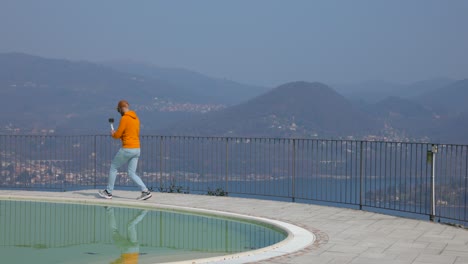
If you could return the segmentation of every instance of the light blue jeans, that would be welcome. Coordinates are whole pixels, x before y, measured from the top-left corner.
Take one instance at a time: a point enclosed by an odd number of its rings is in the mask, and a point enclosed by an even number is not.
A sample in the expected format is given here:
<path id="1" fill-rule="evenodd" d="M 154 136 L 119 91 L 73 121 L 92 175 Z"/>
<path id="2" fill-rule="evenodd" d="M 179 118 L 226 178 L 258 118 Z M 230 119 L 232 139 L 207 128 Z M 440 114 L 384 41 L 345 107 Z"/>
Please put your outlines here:
<path id="1" fill-rule="evenodd" d="M 128 162 L 128 176 L 140 187 L 141 191 L 148 191 L 146 186 L 138 175 L 136 175 L 136 170 L 138 161 L 140 154 L 140 148 L 129 149 L 131 148 L 121 148 L 117 153 L 114 158 L 111 164 L 108 182 L 107 188 L 106 188 L 109 193 L 113 191 L 118 169 L 123 165 Z"/>

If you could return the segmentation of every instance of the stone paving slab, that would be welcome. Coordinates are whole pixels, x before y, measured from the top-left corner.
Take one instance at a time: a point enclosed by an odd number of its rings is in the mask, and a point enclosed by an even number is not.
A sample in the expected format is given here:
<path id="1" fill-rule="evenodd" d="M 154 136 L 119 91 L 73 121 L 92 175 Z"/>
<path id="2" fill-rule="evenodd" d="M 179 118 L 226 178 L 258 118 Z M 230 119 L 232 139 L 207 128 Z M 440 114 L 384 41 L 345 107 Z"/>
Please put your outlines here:
<path id="1" fill-rule="evenodd" d="M 277 220 L 297 225 L 314 233 L 316 240 L 312 245 L 298 252 L 259 262 L 261 263 L 282 264 L 329 264 L 334 263 L 353 264 L 357 263 L 364 264 L 371 263 L 383 264 L 390 263 L 394 264 L 451 263 L 455 264 L 468 263 L 468 231 L 464 229 L 426 221 L 409 219 L 350 209 L 295 203 L 239 198 L 183 194 L 153 193 L 153 197 L 143 203 L 187 207 L 222 211 Z M 99 199 L 96 195 L 97 190 L 87 190 L 64 192 L 48 192 L 0 190 L 0 197 L 6 198 L 12 195 L 19 196 L 62 197 L 66 199 L 74 198 L 81 199 Z M 115 190 L 112 201 L 102 199 L 97 202 L 102 203 L 115 203 L 120 200 L 125 202 L 132 201 L 140 193 L 136 192 Z"/>

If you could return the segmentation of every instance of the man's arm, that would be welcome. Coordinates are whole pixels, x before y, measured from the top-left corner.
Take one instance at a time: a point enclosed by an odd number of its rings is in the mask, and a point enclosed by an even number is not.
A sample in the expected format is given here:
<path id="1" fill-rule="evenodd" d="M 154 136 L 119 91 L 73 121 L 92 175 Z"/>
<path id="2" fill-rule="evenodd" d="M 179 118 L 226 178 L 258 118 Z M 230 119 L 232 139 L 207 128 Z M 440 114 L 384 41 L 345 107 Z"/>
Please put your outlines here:
<path id="1" fill-rule="evenodd" d="M 120 139 L 121 138 L 127 124 L 127 118 L 124 116 L 123 116 L 120 121 L 118 129 L 112 135 L 112 137 L 116 139 Z"/>

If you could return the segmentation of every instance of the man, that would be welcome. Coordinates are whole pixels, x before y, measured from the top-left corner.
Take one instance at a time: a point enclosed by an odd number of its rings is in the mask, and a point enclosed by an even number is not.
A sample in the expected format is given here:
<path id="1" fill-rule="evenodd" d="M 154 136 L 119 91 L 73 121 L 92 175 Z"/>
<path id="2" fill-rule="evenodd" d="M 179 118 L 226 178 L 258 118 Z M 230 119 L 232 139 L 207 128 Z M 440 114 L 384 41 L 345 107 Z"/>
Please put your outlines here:
<path id="1" fill-rule="evenodd" d="M 115 156 L 111 164 L 107 188 L 98 192 L 101 197 L 108 199 L 112 199 L 112 194 L 117 174 L 117 169 L 126 163 L 128 163 L 128 175 L 140 188 L 142 192 L 140 196 L 136 199 L 141 200 L 145 200 L 153 196 L 152 195 L 146 186 L 138 175 L 136 175 L 136 170 L 138 161 L 140 154 L 140 142 L 139 137 L 140 123 L 138 117 L 135 112 L 129 109 L 129 103 L 124 100 L 120 100 L 117 106 L 117 110 L 121 115 L 122 117 L 117 131 L 112 130 L 111 134 L 113 138 L 122 140 L 122 147 Z"/>

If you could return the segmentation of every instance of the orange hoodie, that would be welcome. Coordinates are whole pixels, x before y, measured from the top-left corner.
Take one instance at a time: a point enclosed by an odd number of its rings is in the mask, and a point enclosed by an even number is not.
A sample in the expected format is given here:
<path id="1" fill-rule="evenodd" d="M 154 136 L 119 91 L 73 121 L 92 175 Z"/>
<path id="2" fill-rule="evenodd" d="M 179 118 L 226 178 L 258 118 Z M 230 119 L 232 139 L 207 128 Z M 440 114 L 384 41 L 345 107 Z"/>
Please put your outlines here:
<path id="1" fill-rule="evenodd" d="M 130 110 L 125 113 L 122 117 L 120 121 L 119 126 L 117 130 L 112 136 L 113 138 L 122 140 L 122 148 L 140 148 L 139 132 L 140 128 L 140 122 L 135 112 Z"/>

